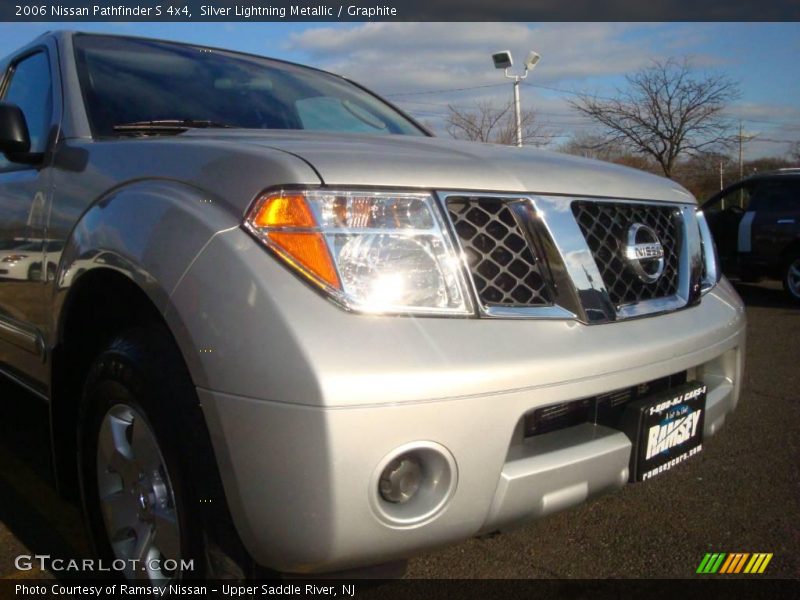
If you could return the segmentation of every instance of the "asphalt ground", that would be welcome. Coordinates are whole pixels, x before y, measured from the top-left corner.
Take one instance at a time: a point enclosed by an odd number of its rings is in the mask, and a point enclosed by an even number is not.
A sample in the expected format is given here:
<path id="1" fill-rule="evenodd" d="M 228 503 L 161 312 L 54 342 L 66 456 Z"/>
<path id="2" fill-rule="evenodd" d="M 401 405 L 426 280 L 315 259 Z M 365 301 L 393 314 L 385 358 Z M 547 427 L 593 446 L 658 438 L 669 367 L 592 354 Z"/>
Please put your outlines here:
<path id="1" fill-rule="evenodd" d="M 602 499 L 497 536 L 472 540 L 417 557 L 409 562 L 408 578 L 692 578 L 706 552 L 768 552 L 774 555 L 762 577 L 800 579 L 800 360 L 800 308 L 787 302 L 776 284 L 738 285 L 746 304 L 749 323 L 744 391 L 738 408 L 718 435 L 706 441 L 702 453 L 648 483 L 631 485 Z M 45 405 L 7 382 L 0 382 L 0 578 L 47 578 L 53 575 L 36 569 L 22 572 L 15 570 L 14 558 L 22 554 L 43 554 L 63 558 L 84 558 L 88 551 L 78 510 L 60 499 L 52 486 Z"/>

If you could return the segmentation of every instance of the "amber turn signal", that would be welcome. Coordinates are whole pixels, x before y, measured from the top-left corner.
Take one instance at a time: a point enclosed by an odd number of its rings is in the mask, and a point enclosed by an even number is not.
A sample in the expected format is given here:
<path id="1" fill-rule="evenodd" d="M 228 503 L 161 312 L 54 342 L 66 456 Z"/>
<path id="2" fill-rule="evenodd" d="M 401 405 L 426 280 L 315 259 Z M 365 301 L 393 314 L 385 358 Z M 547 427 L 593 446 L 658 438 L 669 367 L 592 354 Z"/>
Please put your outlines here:
<path id="1" fill-rule="evenodd" d="M 318 277 L 331 287 L 341 290 L 341 285 L 325 241 L 321 233 L 293 232 L 268 232 L 268 238 L 300 265 Z"/>
<path id="2" fill-rule="evenodd" d="M 247 223 L 251 229 L 265 240 L 283 259 L 299 268 L 300 272 L 314 279 L 319 283 L 341 291 L 341 283 L 323 235 L 319 231 L 315 217 L 303 194 L 272 193 L 264 196 L 258 200 Z"/>
<path id="3" fill-rule="evenodd" d="M 317 226 L 313 215 L 302 194 L 275 194 L 266 196 L 260 200 L 257 209 L 251 223 L 257 228 L 286 227 L 296 227 L 300 228 Z"/>

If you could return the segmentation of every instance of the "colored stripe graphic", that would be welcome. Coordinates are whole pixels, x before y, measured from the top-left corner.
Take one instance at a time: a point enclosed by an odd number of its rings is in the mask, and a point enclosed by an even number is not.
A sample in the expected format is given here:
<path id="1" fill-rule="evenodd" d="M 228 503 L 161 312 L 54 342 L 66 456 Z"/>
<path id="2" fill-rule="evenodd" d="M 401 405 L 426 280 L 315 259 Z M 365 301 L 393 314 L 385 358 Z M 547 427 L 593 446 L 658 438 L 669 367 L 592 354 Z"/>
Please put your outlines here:
<path id="1" fill-rule="evenodd" d="M 773 553 L 754 553 L 744 570 L 744 573 L 759 574 L 764 573 L 767 566 L 773 557 Z"/>
<path id="2" fill-rule="evenodd" d="M 744 566 L 747 559 L 750 555 L 749 553 L 742 553 L 740 559 L 737 564 L 734 573 L 738 573 L 737 574 L 741 572 Z"/>
<path id="3" fill-rule="evenodd" d="M 743 567 L 746 560 L 749 556 L 749 553 L 731 553 L 719 571 L 722 574 L 726 574 L 739 573 Z"/>
<path id="4" fill-rule="evenodd" d="M 727 558 L 721 567 L 718 573 L 727 573 L 732 564 L 738 559 L 738 555 L 734 553 L 730 553 L 732 554 L 728 554 Z"/>
<path id="5" fill-rule="evenodd" d="M 773 557 L 773 553 L 706 553 L 696 571 L 699 574 L 763 574 L 767 566 Z"/>
<path id="6" fill-rule="evenodd" d="M 696 571 L 696 573 L 705 573 L 707 564 L 710 560 L 711 554 L 707 553 L 706 553 Z"/>
<path id="7" fill-rule="evenodd" d="M 696 572 L 703 574 L 716 574 L 726 556 L 726 553 L 707 553 L 701 562 Z"/>

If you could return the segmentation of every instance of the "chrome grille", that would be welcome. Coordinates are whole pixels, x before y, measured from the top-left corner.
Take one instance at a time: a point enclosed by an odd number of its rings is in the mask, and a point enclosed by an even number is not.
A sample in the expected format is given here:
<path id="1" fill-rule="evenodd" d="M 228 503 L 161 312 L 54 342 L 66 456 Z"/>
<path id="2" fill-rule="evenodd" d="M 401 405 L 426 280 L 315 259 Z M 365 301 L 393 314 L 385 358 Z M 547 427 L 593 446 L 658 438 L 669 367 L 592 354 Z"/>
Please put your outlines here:
<path id="1" fill-rule="evenodd" d="M 519 307 L 532 307 L 552 305 L 553 294 L 546 278 L 546 269 L 543 263 L 537 256 L 523 225 L 509 203 L 505 199 L 490 197 L 466 197 L 452 196 L 447 199 L 446 206 L 467 261 L 479 300 L 486 306 Z"/>
<path id="2" fill-rule="evenodd" d="M 679 271 L 681 239 L 680 211 L 672 207 L 628 202 L 581 201 L 571 202 L 572 211 L 591 251 L 612 303 L 617 306 L 676 295 L 679 288 Z M 655 231 L 664 249 L 664 272 L 655 283 L 646 283 L 636 275 L 624 257 L 624 246 L 628 228 L 635 223 L 644 224 Z"/>

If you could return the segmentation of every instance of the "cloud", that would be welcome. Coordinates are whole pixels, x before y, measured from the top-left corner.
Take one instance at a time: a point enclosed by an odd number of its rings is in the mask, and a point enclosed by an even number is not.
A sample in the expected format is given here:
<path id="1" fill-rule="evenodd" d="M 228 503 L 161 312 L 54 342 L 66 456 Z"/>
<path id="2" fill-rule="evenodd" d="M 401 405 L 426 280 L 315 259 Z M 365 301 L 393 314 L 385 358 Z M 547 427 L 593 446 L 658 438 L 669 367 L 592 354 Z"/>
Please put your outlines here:
<path id="1" fill-rule="evenodd" d="M 791 120 L 796 122 L 795 127 L 800 127 L 800 107 L 786 104 L 750 103 L 744 102 L 736 105 L 729 111 L 734 118 L 747 120 L 755 122 L 759 120 L 772 121 L 779 119 L 784 120 Z"/>
<path id="2" fill-rule="evenodd" d="M 579 87 L 599 78 L 616 76 L 640 68 L 656 55 L 644 35 L 625 40 L 626 33 L 648 29 L 652 26 L 621 23 L 548 24 L 536 26 L 518 23 L 365 23 L 360 25 L 315 27 L 290 35 L 287 49 L 307 55 L 313 64 L 349 77 L 390 98 L 415 116 L 439 128 L 448 104 L 471 104 L 485 99 L 500 104 L 510 100 L 511 84 L 492 66 L 490 54 L 508 48 L 519 63 L 532 48 L 544 57 L 528 80 L 536 85 Z M 522 104 L 535 107 L 552 121 L 569 119 L 573 124 L 580 119 L 570 111 L 561 95 L 525 85 Z M 412 95 L 416 93 L 460 88 L 474 88 L 458 92 Z M 553 122 L 553 129 L 562 130 L 564 126 Z"/>
<path id="3" fill-rule="evenodd" d="M 654 53 L 645 40 L 624 41 L 621 34 L 637 26 L 622 23 L 552 24 L 537 26 L 515 23 L 366 23 L 348 27 L 323 27 L 308 29 L 290 36 L 289 48 L 309 54 L 318 64 L 360 80 L 369 80 L 371 86 L 385 92 L 432 89 L 497 83 L 499 74 L 492 69 L 490 54 L 500 49 L 510 49 L 519 62 L 533 48 L 544 57 L 536 71 L 536 80 L 545 83 L 612 75 L 633 70 L 645 64 Z"/>
<path id="4" fill-rule="evenodd" d="M 562 141 L 571 134 L 592 129 L 593 125 L 568 107 L 569 92 L 584 91 L 612 95 L 616 87 L 624 85 L 624 76 L 650 64 L 653 59 L 688 57 L 695 67 L 712 71 L 726 67 L 728 59 L 718 53 L 709 54 L 720 31 L 717 24 L 558 23 L 533 24 L 515 23 L 417 23 L 372 22 L 314 26 L 290 35 L 285 48 L 307 58 L 306 62 L 351 78 L 387 97 L 408 112 L 442 132 L 448 103 L 464 107 L 479 101 L 490 101 L 499 105 L 511 100 L 511 84 L 492 66 L 490 54 L 500 50 L 510 50 L 518 64 L 532 48 L 542 55 L 542 59 L 521 89 L 523 106 L 536 109 L 540 119 Z M 791 106 L 755 104 L 731 106 L 731 114 L 737 118 L 793 118 L 799 110 Z"/>

